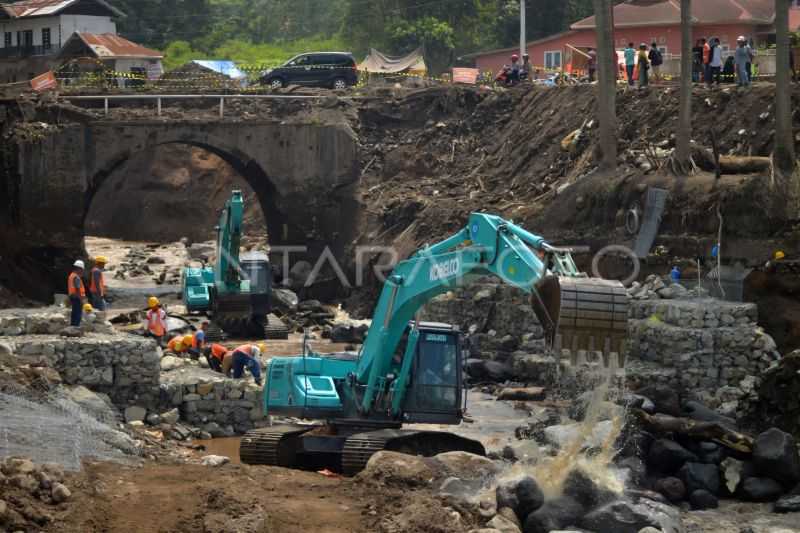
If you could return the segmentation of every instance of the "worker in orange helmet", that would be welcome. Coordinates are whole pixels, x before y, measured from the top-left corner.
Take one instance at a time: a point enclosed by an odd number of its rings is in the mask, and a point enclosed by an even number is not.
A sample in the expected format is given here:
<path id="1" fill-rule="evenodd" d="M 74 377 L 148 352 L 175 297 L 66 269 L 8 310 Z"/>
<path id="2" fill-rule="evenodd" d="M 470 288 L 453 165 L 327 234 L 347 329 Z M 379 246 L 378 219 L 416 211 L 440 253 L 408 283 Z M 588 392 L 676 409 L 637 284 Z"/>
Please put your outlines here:
<path id="1" fill-rule="evenodd" d="M 155 338 L 159 346 L 163 346 L 163 342 L 167 332 L 166 314 L 159 301 L 154 295 L 148 298 L 148 309 L 145 316 L 144 326 L 146 335 Z"/>
<path id="2" fill-rule="evenodd" d="M 85 286 L 82 278 L 85 267 L 83 260 L 76 260 L 73 264 L 73 268 L 68 277 L 67 285 L 69 298 L 71 306 L 70 325 L 74 327 L 80 326 L 83 311 L 82 307 L 86 296 Z"/>

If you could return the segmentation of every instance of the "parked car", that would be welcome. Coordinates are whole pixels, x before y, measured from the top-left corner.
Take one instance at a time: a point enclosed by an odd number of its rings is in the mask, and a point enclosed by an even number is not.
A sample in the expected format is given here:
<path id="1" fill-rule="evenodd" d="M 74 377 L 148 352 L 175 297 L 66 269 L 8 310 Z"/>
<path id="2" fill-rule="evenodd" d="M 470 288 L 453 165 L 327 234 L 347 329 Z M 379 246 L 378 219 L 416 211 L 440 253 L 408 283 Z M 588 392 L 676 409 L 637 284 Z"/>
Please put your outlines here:
<path id="1" fill-rule="evenodd" d="M 293 58 L 283 65 L 265 72 L 260 79 L 261 83 L 272 88 L 281 88 L 292 84 L 309 86 L 326 87 L 336 89 L 343 89 L 357 84 L 358 76 L 356 63 L 351 53 L 337 52 L 316 52 L 301 54 Z"/>

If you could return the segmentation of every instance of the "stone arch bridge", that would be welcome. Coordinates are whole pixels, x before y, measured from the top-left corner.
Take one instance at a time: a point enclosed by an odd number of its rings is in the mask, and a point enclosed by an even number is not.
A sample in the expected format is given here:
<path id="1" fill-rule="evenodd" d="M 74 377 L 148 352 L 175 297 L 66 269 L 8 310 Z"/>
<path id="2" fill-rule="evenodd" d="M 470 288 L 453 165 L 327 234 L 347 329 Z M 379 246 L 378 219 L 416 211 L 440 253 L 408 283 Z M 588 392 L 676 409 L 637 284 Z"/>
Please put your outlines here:
<path id="1" fill-rule="evenodd" d="M 355 190 L 360 174 L 356 134 L 346 124 L 288 123 L 270 121 L 160 120 L 146 119 L 125 121 L 72 119 L 66 124 L 51 111 L 44 123 L 26 122 L 24 135 L 16 135 L 0 144 L 0 279 L 13 289 L 42 300 L 48 300 L 54 292 L 64 292 L 65 276 L 73 260 L 84 255 L 84 222 L 95 194 L 118 167 L 135 154 L 165 144 L 180 143 L 200 147 L 218 155 L 238 170 L 256 193 L 264 212 L 271 245 L 306 246 L 309 252 L 292 254 L 292 260 L 306 259 L 312 261 L 328 246 L 338 258 L 353 239 L 358 211 Z M 1 113 L 0 124 L 6 132 L 21 126 L 19 122 L 1 121 L 8 113 Z M 209 213 L 209 225 L 215 224 L 217 213 Z"/>

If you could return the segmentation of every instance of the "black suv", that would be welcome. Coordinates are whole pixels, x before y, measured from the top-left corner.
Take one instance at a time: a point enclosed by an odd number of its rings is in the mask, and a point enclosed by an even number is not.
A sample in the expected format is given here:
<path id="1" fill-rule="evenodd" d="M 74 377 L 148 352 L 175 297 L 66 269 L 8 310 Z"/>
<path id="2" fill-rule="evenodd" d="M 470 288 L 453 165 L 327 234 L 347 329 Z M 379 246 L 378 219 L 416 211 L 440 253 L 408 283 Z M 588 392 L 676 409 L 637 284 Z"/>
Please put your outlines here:
<path id="1" fill-rule="evenodd" d="M 283 65 L 265 72 L 261 78 L 261 83 L 272 88 L 280 88 L 291 84 L 324 87 L 336 89 L 343 89 L 357 84 L 358 79 L 357 66 L 352 54 L 339 52 L 317 52 L 298 55 Z"/>

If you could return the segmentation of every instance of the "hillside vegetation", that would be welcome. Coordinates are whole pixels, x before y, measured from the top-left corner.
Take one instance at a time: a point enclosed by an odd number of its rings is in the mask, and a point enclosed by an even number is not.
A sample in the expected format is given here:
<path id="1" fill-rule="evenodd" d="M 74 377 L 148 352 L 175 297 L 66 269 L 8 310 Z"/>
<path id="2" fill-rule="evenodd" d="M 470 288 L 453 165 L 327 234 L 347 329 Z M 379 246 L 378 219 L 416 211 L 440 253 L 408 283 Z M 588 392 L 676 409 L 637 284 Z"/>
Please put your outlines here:
<path id="1" fill-rule="evenodd" d="M 354 52 L 359 59 L 373 47 L 392 54 L 401 54 L 423 46 L 429 67 L 439 71 L 456 61 L 460 55 L 482 49 L 512 46 L 519 40 L 519 0 L 115 0 L 114 4 L 129 15 L 119 21 L 120 33 L 131 39 L 166 52 L 166 67 L 172 68 L 197 58 L 230 59 L 253 65 L 275 65 L 302 51 L 344 50 Z M 527 14 L 527 38 L 534 39 L 566 29 L 571 22 L 592 13 L 591 0 L 540 0 L 529 3 Z"/>

